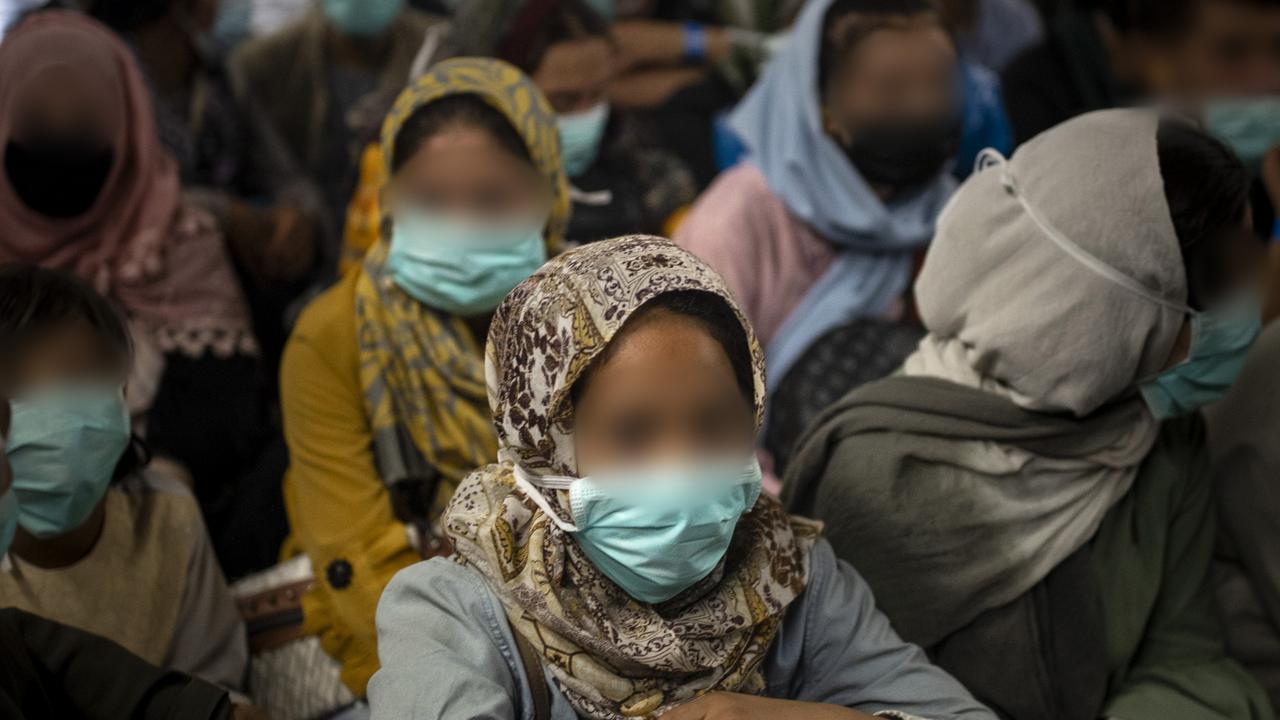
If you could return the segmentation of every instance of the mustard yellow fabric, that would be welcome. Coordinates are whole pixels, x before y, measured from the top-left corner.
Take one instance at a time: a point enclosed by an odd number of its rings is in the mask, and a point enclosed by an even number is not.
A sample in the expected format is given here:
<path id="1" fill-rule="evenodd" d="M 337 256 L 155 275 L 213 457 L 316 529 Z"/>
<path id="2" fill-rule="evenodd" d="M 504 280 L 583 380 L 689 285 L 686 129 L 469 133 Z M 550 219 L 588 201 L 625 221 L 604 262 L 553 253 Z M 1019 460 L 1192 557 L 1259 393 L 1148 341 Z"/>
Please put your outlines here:
<path id="1" fill-rule="evenodd" d="M 305 630 L 319 637 L 326 651 L 342 663 L 344 683 L 359 696 L 378 667 L 374 613 L 383 588 L 397 571 L 420 559 L 412 547 L 404 525 L 397 521 L 374 460 L 373 442 L 360 382 L 354 309 L 356 272 L 350 272 L 335 286 L 315 299 L 302 313 L 285 350 L 281 373 L 282 409 L 291 462 L 284 483 L 285 502 L 293 533 L 285 553 L 307 552 L 317 576 L 316 588 L 303 599 Z M 342 590 L 334 589 L 326 579 L 327 568 L 339 560 L 351 564 L 351 583 Z"/>
<path id="2" fill-rule="evenodd" d="M 375 142 L 367 145 L 362 152 L 359 165 L 359 174 L 356 188 L 348 205 L 343 234 L 343 247 L 339 266 L 340 272 L 344 274 L 360 265 L 368 251 L 381 238 L 381 214 L 379 196 L 386 183 L 387 177 L 380 145 Z"/>
<path id="3" fill-rule="evenodd" d="M 307 552 L 319 582 L 303 603 L 307 630 L 319 636 L 326 651 L 343 663 L 343 681 L 360 697 L 378 666 L 374 617 L 381 591 L 397 571 L 420 558 L 392 509 L 388 486 L 401 478 L 418 476 L 424 463 L 442 475 L 431 514 L 437 518 L 461 480 L 469 472 L 496 459 L 497 446 L 486 397 L 482 346 L 462 319 L 425 306 L 398 288 L 383 271 L 389 243 L 380 238 L 339 284 L 315 300 L 302 315 L 287 346 L 281 372 L 282 402 L 291 462 L 285 485 L 286 504 L 294 534 L 290 549 Z M 463 58 L 436 65 L 401 94 L 384 123 L 381 146 L 384 173 L 402 123 L 418 108 L 449 95 L 473 93 L 504 114 L 524 140 L 533 162 L 552 186 L 554 202 L 545 233 L 550 247 L 558 247 L 569 210 L 567 184 L 561 168 L 555 115 L 530 80 L 513 67 L 496 60 Z"/>

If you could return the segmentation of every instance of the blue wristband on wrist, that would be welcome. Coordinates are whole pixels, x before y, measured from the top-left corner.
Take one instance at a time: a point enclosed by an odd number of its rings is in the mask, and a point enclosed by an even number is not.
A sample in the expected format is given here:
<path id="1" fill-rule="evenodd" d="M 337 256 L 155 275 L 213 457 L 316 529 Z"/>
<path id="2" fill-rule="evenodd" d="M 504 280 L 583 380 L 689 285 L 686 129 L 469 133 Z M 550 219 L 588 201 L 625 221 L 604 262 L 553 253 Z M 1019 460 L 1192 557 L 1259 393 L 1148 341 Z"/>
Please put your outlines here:
<path id="1" fill-rule="evenodd" d="M 1271 236 L 1271 241 L 1274 243 L 1280 244 L 1280 218 L 1277 218 L 1273 225 Z"/>
<path id="2" fill-rule="evenodd" d="M 707 49 L 707 37 L 705 29 L 701 24 L 695 21 L 688 21 L 683 24 L 683 61 L 688 64 L 697 64 L 705 61 Z"/>

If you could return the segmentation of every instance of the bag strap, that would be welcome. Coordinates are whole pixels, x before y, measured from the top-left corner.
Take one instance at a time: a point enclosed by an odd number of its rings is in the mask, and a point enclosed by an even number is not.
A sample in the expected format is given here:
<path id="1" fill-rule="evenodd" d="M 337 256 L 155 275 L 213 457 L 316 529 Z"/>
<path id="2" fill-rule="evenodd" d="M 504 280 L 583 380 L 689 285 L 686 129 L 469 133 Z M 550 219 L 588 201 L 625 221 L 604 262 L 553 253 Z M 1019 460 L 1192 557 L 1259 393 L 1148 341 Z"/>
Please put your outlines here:
<path id="1" fill-rule="evenodd" d="M 532 699 L 534 714 L 534 720 L 551 720 L 551 701 L 545 673 L 540 655 L 519 632 L 512 628 L 518 652 L 524 668 Z"/>

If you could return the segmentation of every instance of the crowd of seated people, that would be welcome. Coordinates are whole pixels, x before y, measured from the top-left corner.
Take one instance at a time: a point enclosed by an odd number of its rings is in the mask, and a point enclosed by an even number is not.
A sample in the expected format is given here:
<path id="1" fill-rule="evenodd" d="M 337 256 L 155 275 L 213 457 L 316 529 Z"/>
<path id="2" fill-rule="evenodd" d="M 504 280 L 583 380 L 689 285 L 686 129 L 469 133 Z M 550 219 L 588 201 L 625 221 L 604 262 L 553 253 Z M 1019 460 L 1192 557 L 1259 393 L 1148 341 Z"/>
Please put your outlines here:
<path id="1" fill-rule="evenodd" d="M 1280 256 L 1280 3 L 1275 0 L 85 0 L 26 0 L 0 9 L 0 717 L 26 718 L 665 720 L 1273 720 L 1280 700 Z"/>

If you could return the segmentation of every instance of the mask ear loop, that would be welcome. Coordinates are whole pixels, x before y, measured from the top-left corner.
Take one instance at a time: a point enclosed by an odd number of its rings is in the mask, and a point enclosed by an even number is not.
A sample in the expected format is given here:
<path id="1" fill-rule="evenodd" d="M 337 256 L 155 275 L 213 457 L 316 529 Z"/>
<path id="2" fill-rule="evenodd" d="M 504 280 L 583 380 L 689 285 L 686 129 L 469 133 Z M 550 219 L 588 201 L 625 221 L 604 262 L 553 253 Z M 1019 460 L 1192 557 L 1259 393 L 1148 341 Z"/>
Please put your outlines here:
<path id="1" fill-rule="evenodd" d="M 551 506 L 536 485 L 552 489 L 567 490 L 577 479 L 557 476 L 545 476 L 539 477 L 530 475 L 520 465 L 514 465 L 514 472 L 515 484 L 545 514 L 562 530 L 569 533 L 575 533 L 579 531 L 578 527 L 574 524 L 563 520 Z"/>
<path id="2" fill-rule="evenodd" d="M 1136 280 L 1112 267 L 1072 241 L 1054 227 L 1022 194 L 1016 179 L 1009 170 L 1007 159 L 993 148 L 987 148 L 980 153 L 975 163 L 975 172 L 980 172 L 996 166 L 1000 167 L 1000 180 L 1005 191 L 1019 202 L 1025 212 L 1041 231 L 1063 251 L 1090 270 L 1111 282 L 1141 297 L 1181 314 L 1195 316 L 1198 312 L 1184 304 L 1168 300 L 1158 295 Z"/>

